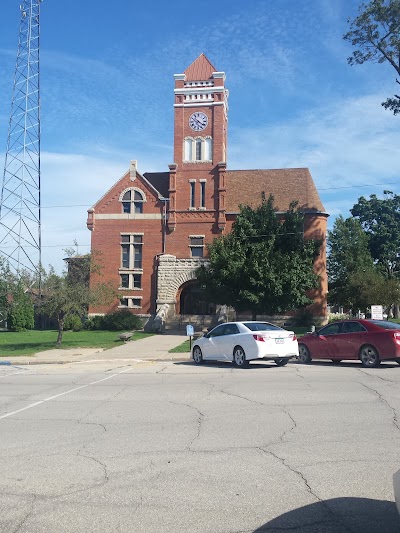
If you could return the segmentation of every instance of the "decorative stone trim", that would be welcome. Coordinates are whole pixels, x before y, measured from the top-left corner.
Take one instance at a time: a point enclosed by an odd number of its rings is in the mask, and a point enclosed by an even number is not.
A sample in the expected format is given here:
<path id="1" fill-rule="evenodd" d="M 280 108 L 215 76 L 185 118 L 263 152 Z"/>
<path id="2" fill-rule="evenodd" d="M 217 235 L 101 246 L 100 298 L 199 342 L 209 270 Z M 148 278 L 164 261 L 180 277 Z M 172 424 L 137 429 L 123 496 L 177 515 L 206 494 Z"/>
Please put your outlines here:
<path id="1" fill-rule="evenodd" d="M 203 264 L 207 264 L 208 260 L 200 258 L 177 259 L 176 256 L 166 254 L 159 257 L 157 276 L 157 304 L 166 303 L 174 304 L 179 288 L 188 281 L 196 279 L 195 271 Z M 172 313 L 175 314 L 175 309 Z"/>

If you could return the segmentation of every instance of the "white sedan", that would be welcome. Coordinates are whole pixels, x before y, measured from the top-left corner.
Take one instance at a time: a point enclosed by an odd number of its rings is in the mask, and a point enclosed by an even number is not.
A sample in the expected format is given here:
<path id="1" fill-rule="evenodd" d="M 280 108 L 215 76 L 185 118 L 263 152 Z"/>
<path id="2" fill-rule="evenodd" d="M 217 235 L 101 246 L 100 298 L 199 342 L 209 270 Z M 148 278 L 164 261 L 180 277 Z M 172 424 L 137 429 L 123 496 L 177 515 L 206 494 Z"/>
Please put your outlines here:
<path id="1" fill-rule="evenodd" d="M 247 366 L 250 360 L 273 360 L 279 366 L 285 366 L 291 357 L 298 357 L 298 344 L 297 339 L 293 331 L 289 331 L 267 322 L 246 321 L 244 322 L 230 322 L 219 325 L 203 336 L 195 341 L 192 350 L 192 358 L 196 364 L 200 364 L 205 360 L 215 360 L 232 362 L 239 367 Z"/>

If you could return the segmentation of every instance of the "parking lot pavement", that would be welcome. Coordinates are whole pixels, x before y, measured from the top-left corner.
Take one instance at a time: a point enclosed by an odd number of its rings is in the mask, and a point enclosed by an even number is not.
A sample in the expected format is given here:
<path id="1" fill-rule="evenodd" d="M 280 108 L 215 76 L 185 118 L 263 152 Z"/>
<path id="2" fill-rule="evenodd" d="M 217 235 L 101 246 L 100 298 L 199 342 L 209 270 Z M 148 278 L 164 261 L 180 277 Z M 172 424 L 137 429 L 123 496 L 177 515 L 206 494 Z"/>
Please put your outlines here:
<path id="1" fill-rule="evenodd" d="M 0 367 L 0 430 L 2 449 L 0 457 L 0 532 L 37 533 L 96 533 L 100 532 L 177 533 L 236 533 L 292 531 L 299 533 L 400 533 L 400 519 L 393 499 L 392 476 L 400 467 L 400 366 L 387 364 L 378 369 L 365 369 L 355 364 L 333 365 L 326 363 L 307 365 L 293 364 L 278 369 L 273 363 L 257 363 L 246 369 L 237 369 L 226 363 L 196 366 L 191 362 L 134 360 L 124 363 L 117 359 L 75 364 Z"/>

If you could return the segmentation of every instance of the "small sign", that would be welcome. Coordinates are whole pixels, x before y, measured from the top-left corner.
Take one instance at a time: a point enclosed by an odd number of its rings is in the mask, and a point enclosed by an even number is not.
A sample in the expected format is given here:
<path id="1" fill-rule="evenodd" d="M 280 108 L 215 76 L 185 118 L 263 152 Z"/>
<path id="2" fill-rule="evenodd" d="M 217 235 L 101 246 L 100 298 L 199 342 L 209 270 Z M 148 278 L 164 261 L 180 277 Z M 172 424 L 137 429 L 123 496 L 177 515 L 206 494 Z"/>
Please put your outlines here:
<path id="1" fill-rule="evenodd" d="M 186 335 L 190 337 L 194 335 L 194 329 L 193 325 L 190 325 L 190 324 L 186 326 Z"/>
<path id="2" fill-rule="evenodd" d="M 383 320 L 383 306 L 381 305 L 371 305 L 371 318 L 375 320 Z"/>

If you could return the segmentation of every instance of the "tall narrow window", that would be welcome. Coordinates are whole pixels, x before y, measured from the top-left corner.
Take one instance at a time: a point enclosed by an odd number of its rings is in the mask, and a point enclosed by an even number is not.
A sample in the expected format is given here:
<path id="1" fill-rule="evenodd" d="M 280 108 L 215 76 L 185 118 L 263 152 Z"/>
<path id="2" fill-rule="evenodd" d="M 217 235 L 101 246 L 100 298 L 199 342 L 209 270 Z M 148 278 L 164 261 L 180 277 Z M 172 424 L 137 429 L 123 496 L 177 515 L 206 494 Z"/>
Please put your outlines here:
<path id="1" fill-rule="evenodd" d="M 195 208 L 195 181 L 190 181 L 190 208 Z"/>
<path id="2" fill-rule="evenodd" d="M 124 269 L 142 269 L 142 256 L 143 236 L 135 234 L 121 235 L 121 250 L 122 254 L 121 261 L 121 267 Z M 121 277 L 121 286 L 125 288 L 126 279 Z M 131 287 L 129 280 L 127 287 Z"/>
<path id="3" fill-rule="evenodd" d="M 143 213 L 143 197 L 139 191 L 134 191 L 134 213 Z"/>
<path id="4" fill-rule="evenodd" d="M 196 150 L 196 161 L 201 161 L 202 159 L 202 141 L 201 139 L 197 139 L 195 144 Z"/>
<path id="5" fill-rule="evenodd" d="M 134 268 L 142 268 L 142 236 L 140 235 L 134 235 L 134 242 L 133 246 L 134 256 Z"/>
<path id="6" fill-rule="evenodd" d="M 193 149 L 192 151 L 193 144 L 193 139 L 191 138 L 186 138 L 184 144 L 184 157 L 185 161 L 192 161 L 193 157 Z"/>
<path id="7" fill-rule="evenodd" d="M 200 206 L 201 208 L 205 208 L 205 190 L 206 182 L 204 181 L 200 181 Z"/>
<path id="8" fill-rule="evenodd" d="M 207 137 L 204 142 L 204 160 L 209 161 L 213 160 L 212 159 L 212 139 L 208 137 Z"/>

